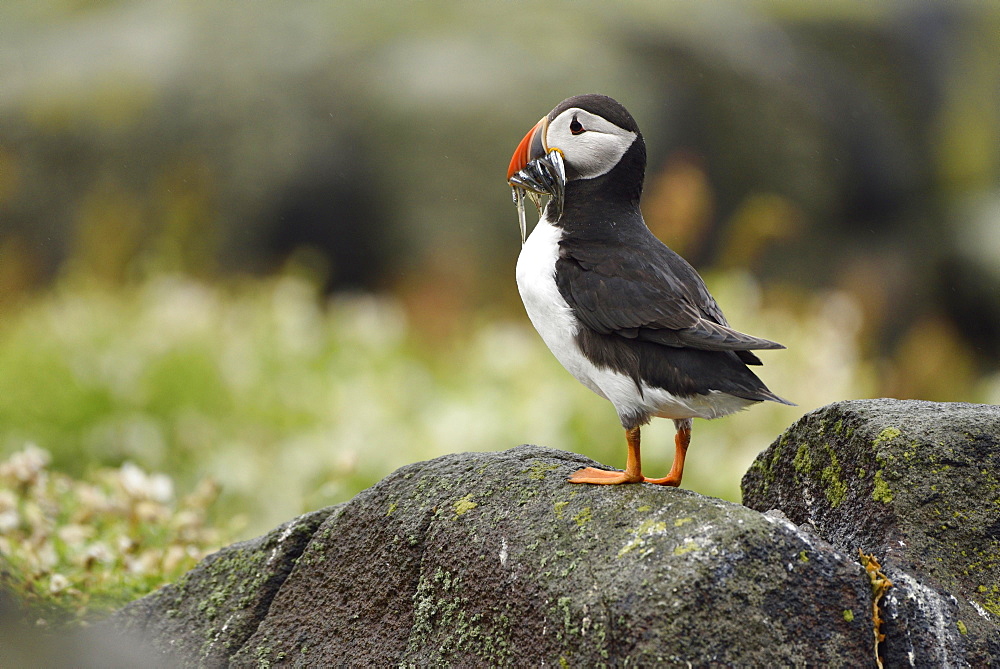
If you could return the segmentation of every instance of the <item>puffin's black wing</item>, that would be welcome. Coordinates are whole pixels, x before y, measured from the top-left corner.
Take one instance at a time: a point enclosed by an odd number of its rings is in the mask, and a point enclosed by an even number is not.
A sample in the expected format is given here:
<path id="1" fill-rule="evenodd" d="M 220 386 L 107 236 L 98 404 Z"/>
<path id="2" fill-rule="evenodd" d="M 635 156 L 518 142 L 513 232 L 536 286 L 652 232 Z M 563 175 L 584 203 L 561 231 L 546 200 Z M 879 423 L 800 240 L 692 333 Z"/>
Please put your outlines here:
<path id="1" fill-rule="evenodd" d="M 735 351 L 745 364 L 761 364 L 749 350 L 785 348 L 781 344 L 739 332 L 729 327 L 723 314 L 698 274 L 686 261 L 661 242 L 642 225 L 648 238 L 636 243 L 613 243 L 569 237 L 560 241 L 560 257 L 557 262 L 556 281 L 561 294 L 584 325 L 601 334 L 612 334 L 677 347 L 686 347 L 711 351 Z"/>

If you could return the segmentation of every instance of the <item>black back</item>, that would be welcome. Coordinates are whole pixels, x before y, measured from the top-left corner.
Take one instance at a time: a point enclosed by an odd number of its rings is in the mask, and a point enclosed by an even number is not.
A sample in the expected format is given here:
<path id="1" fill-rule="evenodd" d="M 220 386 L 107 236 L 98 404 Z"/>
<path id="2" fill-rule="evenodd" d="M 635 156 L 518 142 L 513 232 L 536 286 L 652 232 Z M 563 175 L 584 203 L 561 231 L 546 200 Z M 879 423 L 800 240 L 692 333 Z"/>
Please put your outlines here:
<path id="1" fill-rule="evenodd" d="M 785 402 L 770 391 L 745 365 L 761 363 L 751 349 L 784 348 L 779 344 L 731 330 L 722 312 L 693 267 L 654 236 L 645 224 L 639 207 L 646 161 L 645 145 L 634 119 L 619 103 L 603 95 L 585 95 L 566 99 L 549 114 L 550 119 L 569 108 L 580 107 L 637 134 L 636 140 L 610 172 L 593 179 L 571 179 L 567 182 L 562 214 L 556 223 L 564 232 L 556 265 L 556 281 L 561 294 L 583 326 L 577 338 L 582 350 L 594 363 L 630 375 L 641 389 L 643 384 L 662 388 L 679 395 L 705 394 L 713 390 L 756 401 L 769 400 Z"/>

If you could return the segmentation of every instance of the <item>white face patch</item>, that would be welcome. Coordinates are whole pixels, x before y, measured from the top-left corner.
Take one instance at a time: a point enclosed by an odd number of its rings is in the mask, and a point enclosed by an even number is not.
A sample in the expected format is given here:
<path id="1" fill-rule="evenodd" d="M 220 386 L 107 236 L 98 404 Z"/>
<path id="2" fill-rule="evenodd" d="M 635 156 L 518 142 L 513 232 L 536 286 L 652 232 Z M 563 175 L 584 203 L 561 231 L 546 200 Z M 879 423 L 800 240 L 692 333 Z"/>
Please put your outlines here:
<path id="1" fill-rule="evenodd" d="M 637 137 L 636 133 L 625 130 L 599 116 L 578 108 L 571 108 L 562 112 L 548 124 L 546 135 L 546 145 L 549 150 L 558 149 L 562 152 L 566 164 L 574 169 L 581 178 L 588 179 L 599 177 L 610 171 L 619 161 Z"/>

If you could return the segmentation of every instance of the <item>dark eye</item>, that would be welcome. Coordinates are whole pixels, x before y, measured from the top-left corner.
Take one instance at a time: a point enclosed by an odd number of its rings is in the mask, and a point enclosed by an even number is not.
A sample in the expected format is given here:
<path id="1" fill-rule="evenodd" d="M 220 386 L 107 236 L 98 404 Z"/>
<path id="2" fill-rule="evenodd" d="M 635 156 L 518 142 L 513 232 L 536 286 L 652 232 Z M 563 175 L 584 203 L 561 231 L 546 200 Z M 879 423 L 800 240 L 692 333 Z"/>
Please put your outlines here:
<path id="1" fill-rule="evenodd" d="M 577 135 L 581 134 L 587 131 L 578 120 L 575 116 L 571 122 L 569 127 L 572 134 Z"/>

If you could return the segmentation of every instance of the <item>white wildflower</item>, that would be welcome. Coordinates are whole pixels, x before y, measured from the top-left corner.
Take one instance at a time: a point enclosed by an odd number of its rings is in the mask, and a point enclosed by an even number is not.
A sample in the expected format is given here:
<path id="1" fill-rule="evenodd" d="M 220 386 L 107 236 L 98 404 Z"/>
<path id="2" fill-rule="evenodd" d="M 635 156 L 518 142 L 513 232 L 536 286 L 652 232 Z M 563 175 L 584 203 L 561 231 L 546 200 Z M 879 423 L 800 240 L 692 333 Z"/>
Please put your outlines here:
<path id="1" fill-rule="evenodd" d="M 20 519 L 19 515 L 15 509 L 9 509 L 4 511 L 0 511 L 0 534 L 11 532 L 20 526 Z"/>
<path id="2" fill-rule="evenodd" d="M 163 503 L 170 501 L 173 496 L 173 483 L 169 477 L 163 474 L 156 474 L 148 475 L 134 463 L 126 462 L 121 467 L 119 473 L 122 487 L 129 496 L 135 499 L 147 499 Z"/>
<path id="3" fill-rule="evenodd" d="M 11 455 L 7 461 L 0 464 L 0 478 L 5 478 L 23 484 L 31 484 L 36 483 L 51 460 L 50 454 L 33 443 L 28 443 L 24 449 Z"/>
<path id="4" fill-rule="evenodd" d="M 59 538 L 68 545 L 75 548 L 83 545 L 86 539 L 90 538 L 94 533 L 94 528 L 78 524 L 68 524 L 57 529 L 57 534 Z"/>
<path id="5" fill-rule="evenodd" d="M 136 518 L 145 523 L 162 522 L 166 520 L 169 516 L 169 512 L 168 508 L 161 504 L 148 500 L 138 500 L 133 507 L 132 512 Z"/>
<path id="6" fill-rule="evenodd" d="M 69 579 L 65 576 L 59 573 L 55 573 L 50 577 L 49 592 L 53 594 L 57 594 L 67 589 L 70 585 Z"/>
<path id="7" fill-rule="evenodd" d="M 84 564 L 91 564 L 95 563 L 110 564 L 114 561 L 115 556 L 107 544 L 99 541 L 91 544 L 87 547 L 84 553 Z"/>
<path id="8" fill-rule="evenodd" d="M 128 572 L 137 575 L 143 575 L 154 574 L 160 572 L 160 552 L 155 550 L 147 550 L 135 556 L 128 556 L 125 560 L 125 565 Z"/>
<path id="9" fill-rule="evenodd" d="M 132 538 L 125 535 L 120 535 L 117 540 L 117 544 L 118 552 L 122 554 L 128 554 L 134 552 L 137 547 L 137 543 Z"/>
<path id="10" fill-rule="evenodd" d="M 52 570 L 58 563 L 59 557 L 51 541 L 47 541 L 37 547 L 33 554 L 33 560 L 42 570 Z M 31 551 L 27 551 L 28 555 L 32 555 Z"/>
<path id="11" fill-rule="evenodd" d="M 17 508 L 17 497 L 12 491 L 4 489 L 0 489 L 0 534 L 11 532 L 19 526 L 21 521 Z"/>
<path id="12" fill-rule="evenodd" d="M 175 545 L 168 546 L 162 560 L 162 564 L 161 568 L 165 571 L 171 572 L 177 570 L 183 561 L 187 559 L 187 552 L 183 546 Z"/>

